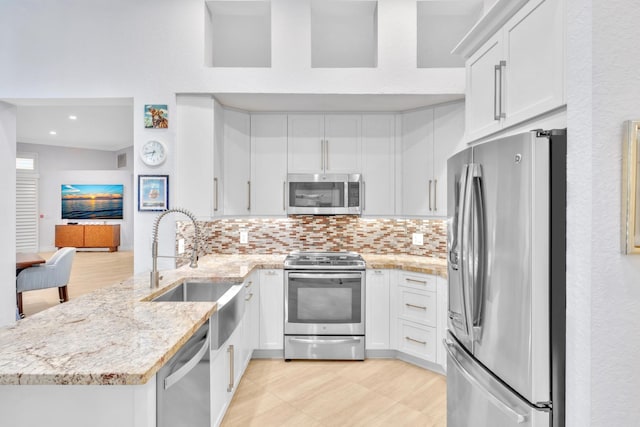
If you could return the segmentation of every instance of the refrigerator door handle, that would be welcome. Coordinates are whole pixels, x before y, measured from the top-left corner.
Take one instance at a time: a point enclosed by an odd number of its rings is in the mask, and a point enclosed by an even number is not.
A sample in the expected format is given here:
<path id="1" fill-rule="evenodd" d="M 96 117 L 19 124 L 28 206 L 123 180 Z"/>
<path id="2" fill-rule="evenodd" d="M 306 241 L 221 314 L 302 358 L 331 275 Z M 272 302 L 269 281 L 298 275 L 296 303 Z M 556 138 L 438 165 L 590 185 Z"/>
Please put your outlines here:
<path id="1" fill-rule="evenodd" d="M 464 377 L 487 397 L 489 401 L 504 413 L 512 418 L 517 424 L 521 424 L 527 422 L 527 416 L 517 412 L 487 389 L 471 374 L 463 367 L 452 349 L 455 344 L 451 341 L 447 339 L 443 339 L 444 346 L 455 366 Z"/>
<path id="2" fill-rule="evenodd" d="M 469 336 L 472 343 L 475 342 L 475 338 L 473 326 L 473 313 L 472 308 L 473 302 L 472 293 L 474 260 L 472 242 L 472 232 L 473 178 L 473 173 L 474 164 L 467 164 L 464 168 L 464 177 L 461 181 L 461 195 L 460 216 L 458 226 L 458 237 L 461 248 L 461 260 L 460 264 L 461 276 L 461 281 L 462 311 L 464 316 L 466 332 Z"/>
<path id="3" fill-rule="evenodd" d="M 472 208 L 474 235 L 471 259 L 475 260 L 471 274 L 472 279 L 469 284 L 470 290 L 471 322 L 473 329 L 474 340 L 480 340 L 482 329 L 482 311 L 483 307 L 485 266 L 486 261 L 485 252 L 486 245 L 485 216 L 484 196 L 482 182 L 482 168 L 480 164 L 471 164 L 469 173 L 471 182 L 470 191 L 473 195 L 473 204 Z"/>

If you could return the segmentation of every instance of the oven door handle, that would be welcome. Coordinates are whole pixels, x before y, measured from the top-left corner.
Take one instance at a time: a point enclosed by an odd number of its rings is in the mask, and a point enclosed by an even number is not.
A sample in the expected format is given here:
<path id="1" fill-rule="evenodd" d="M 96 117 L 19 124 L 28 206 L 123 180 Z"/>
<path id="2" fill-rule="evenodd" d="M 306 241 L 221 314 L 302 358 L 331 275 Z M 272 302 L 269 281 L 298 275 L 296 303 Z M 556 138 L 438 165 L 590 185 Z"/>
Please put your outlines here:
<path id="1" fill-rule="evenodd" d="M 290 342 L 293 342 L 309 344 L 340 344 L 353 343 L 357 343 L 361 342 L 361 338 L 357 337 L 352 338 L 338 339 L 317 339 L 295 338 L 289 338 Z"/>
<path id="2" fill-rule="evenodd" d="M 332 274 L 316 273 L 289 273 L 288 276 L 289 278 L 300 279 L 358 279 L 363 277 L 362 272 L 354 273 L 344 273 L 339 273 Z"/>

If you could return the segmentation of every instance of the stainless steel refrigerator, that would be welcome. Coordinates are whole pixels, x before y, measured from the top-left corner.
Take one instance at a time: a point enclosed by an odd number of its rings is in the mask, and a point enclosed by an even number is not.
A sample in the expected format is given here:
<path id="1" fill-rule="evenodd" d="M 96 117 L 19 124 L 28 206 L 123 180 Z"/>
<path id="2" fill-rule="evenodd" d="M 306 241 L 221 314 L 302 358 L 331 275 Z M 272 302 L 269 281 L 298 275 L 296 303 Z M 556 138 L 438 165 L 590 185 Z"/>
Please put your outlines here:
<path id="1" fill-rule="evenodd" d="M 566 130 L 543 131 L 539 130 L 502 138 L 469 148 L 448 159 L 448 278 L 449 282 L 448 329 L 445 344 L 447 352 L 447 407 L 448 427 L 565 426 L 565 306 L 566 142 Z"/>

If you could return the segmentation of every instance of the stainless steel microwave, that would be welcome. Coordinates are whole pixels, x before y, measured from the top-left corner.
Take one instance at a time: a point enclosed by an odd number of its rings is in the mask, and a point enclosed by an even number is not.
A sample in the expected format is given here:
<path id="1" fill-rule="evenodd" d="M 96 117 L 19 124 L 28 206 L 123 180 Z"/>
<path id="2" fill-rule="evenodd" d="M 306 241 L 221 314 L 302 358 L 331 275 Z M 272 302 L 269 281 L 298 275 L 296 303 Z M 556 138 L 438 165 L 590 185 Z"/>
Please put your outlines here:
<path id="1" fill-rule="evenodd" d="M 360 174 L 288 174 L 288 201 L 287 214 L 315 214 L 320 215 L 353 214 L 357 215 L 361 214 L 362 187 Z"/>

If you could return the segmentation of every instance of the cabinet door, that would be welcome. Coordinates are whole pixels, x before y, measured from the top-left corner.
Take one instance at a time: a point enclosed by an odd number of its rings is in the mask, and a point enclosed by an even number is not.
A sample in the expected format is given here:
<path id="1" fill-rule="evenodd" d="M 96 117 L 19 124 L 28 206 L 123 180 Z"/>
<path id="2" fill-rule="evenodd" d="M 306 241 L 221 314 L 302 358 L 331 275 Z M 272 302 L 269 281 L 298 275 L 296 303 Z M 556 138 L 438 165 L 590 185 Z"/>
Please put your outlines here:
<path id="1" fill-rule="evenodd" d="M 364 189 L 363 210 L 363 215 L 395 215 L 395 115 L 370 114 L 362 116 L 362 177 Z"/>
<path id="2" fill-rule="evenodd" d="M 504 27 L 505 58 L 506 62 L 504 80 L 505 91 L 504 95 L 506 116 L 504 120 L 505 127 L 525 120 L 560 106 L 564 103 L 564 17 L 564 8 L 561 0 L 536 0 L 530 2 L 513 17 Z"/>
<path id="3" fill-rule="evenodd" d="M 501 129 L 501 120 L 495 116 L 499 113 L 500 104 L 499 81 L 499 72 L 495 69 L 503 58 L 502 53 L 502 31 L 488 40 L 478 51 L 467 60 L 466 67 L 466 140 L 472 140 Z"/>
<path id="4" fill-rule="evenodd" d="M 284 286 L 283 271 L 275 269 L 269 270 L 260 270 L 260 349 L 269 349 L 282 350 L 284 341 Z"/>
<path id="5" fill-rule="evenodd" d="M 243 338 L 243 367 L 246 367 L 252 355 L 253 351 L 259 347 L 259 341 L 260 337 L 259 332 L 259 316 L 260 312 L 259 299 L 259 293 L 260 289 L 259 282 L 260 275 L 256 269 L 245 282 L 245 308 Z"/>
<path id="6" fill-rule="evenodd" d="M 213 215 L 214 201 L 214 101 L 210 95 L 178 95 L 176 100 L 177 104 L 177 112 L 176 125 L 177 141 L 175 145 L 176 153 L 176 180 L 170 184 L 175 185 L 176 205 L 186 207 L 200 219 L 208 219 Z"/>
<path id="7" fill-rule="evenodd" d="M 225 109 L 224 114 L 225 119 L 224 132 L 224 164 L 225 164 L 223 184 L 224 214 L 228 216 L 241 216 L 250 214 L 250 151 L 250 114 Z"/>
<path id="8" fill-rule="evenodd" d="M 252 204 L 251 215 L 286 215 L 285 197 L 287 174 L 287 115 L 251 115 L 251 132 Z"/>
<path id="9" fill-rule="evenodd" d="M 429 195 L 430 191 L 429 185 L 433 178 L 433 109 L 425 109 L 403 114 L 402 145 L 402 207 L 401 211 L 402 215 L 414 216 L 419 215 L 423 216 L 431 213 L 433 207 L 430 203 Z"/>
<path id="10" fill-rule="evenodd" d="M 434 170 L 433 175 L 434 181 L 432 195 L 433 210 L 432 212 L 434 216 L 443 217 L 447 216 L 447 159 L 461 149 L 465 147 L 463 142 L 464 132 L 464 103 L 461 102 L 434 108 L 434 147 L 433 162 Z"/>
<path id="11" fill-rule="evenodd" d="M 324 148 L 324 116 L 320 115 L 288 115 L 288 173 L 322 173 L 324 169 L 324 160 L 323 156 Z"/>
<path id="12" fill-rule="evenodd" d="M 390 276 L 388 270 L 367 270 L 366 279 L 366 289 L 365 298 L 366 302 L 365 313 L 366 341 L 366 349 L 390 349 Z"/>
<path id="13" fill-rule="evenodd" d="M 326 173 L 359 173 L 361 170 L 360 156 L 361 148 L 361 115 L 326 115 L 324 125 L 325 153 L 324 152 L 325 170 Z"/>

